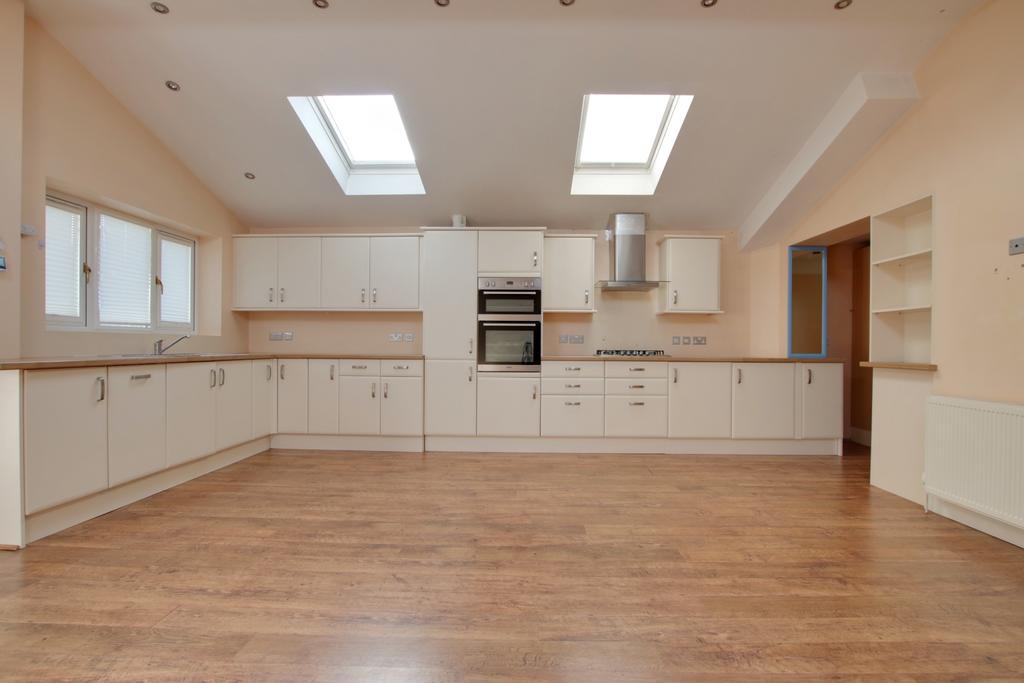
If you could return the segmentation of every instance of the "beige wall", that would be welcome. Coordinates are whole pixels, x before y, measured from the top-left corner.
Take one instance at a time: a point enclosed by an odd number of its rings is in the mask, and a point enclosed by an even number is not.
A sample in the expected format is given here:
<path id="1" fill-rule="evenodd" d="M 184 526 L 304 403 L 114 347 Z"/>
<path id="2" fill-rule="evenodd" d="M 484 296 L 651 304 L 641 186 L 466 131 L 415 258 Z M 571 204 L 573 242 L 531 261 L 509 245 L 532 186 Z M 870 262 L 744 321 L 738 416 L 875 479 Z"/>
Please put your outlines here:
<path id="1" fill-rule="evenodd" d="M 43 234 L 46 190 L 56 189 L 148 218 L 170 227 L 190 233 L 198 238 L 197 271 L 197 318 L 200 336 L 181 345 L 184 351 L 246 351 L 248 341 L 246 318 L 229 311 L 232 274 L 231 234 L 245 232 L 245 228 L 159 140 L 125 109 L 82 65 L 33 21 L 27 20 L 25 30 L 22 222 L 38 227 L 40 236 L 22 241 L 24 269 L 21 274 L 21 356 L 44 356 L 148 351 L 157 335 L 47 331 L 44 315 Z"/>
<path id="2" fill-rule="evenodd" d="M 923 64 L 916 74 L 922 99 L 820 206 L 790 234 L 787 243 L 797 243 L 867 215 L 874 215 L 929 195 L 934 195 L 933 360 L 940 368 L 934 379 L 934 393 L 986 400 L 1024 403 L 1024 367 L 1018 361 L 1024 341 L 1024 257 L 1007 256 L 1008 240 L 1024 233 L 1020 204 L 1021 179 L 1024 175 L 1024 81 L 1019 72 L 1024 60 L 1024 3 L 1019 0 L 993 0 L 962 22 Z M 783 277 L 776 297 L 784 301 Z"/>
<path id="3" fill-rule="evenodd" d="M 850 427 L 870 432 L 872 419 L 872 369 L 860 367 L 859 363 L 869 359 L 870 291 L 870 246 L 861 246 L 854 250 L 852 262 L 853 268 L 853 283 L 851 307 L 852 339 L 851 353 L 850 410 Z"/>
<path id="4" fill-rule="evenodd" d="M 0 0 L 0 242 L 0 254 L 8 260 L 8 270 L 0 273 L 0 357 L 17 357 L 20 353 L 20 326 L 19 322 L 20 300 L 21 240 L 20 235 L 21 205 L 22 96 L 24 6 L 22 0 Z"/>

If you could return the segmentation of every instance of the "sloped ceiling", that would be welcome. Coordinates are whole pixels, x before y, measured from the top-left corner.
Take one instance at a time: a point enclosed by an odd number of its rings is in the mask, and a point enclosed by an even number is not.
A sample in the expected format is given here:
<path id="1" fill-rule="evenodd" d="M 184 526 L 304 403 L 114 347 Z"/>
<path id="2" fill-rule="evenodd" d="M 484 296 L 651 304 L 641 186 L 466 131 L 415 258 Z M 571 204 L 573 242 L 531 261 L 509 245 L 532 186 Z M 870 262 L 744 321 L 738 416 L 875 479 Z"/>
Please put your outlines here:
<path id="1" fill-rule="evenodd" d="M 848 10 L 835 11 L 832 0 L 724 0 L 707 10 L 696 0 L 578 0 L 568 8 L 553 0 L 454 0 L 444 9 L 429 0 L 333 0 L 325 11 L 306 0 L 166 0 L 170 15 L 155 14 L 144 0 L 28 0 L 29 11 L 247 223 L 255 228 L 412 226 L 447 223 L 452 212 L 467 214 L 474 225 L 545 225 L 558 228 L 599 228 L 611 211 L 647 211 L 655 228 L 718 230 L 738 228 L 774 184 L 858 73 L 909 72 L 978 0 L 855 0 Z M 575 197 L 569 195 L 583 94 L 590 92 L 694 94 L 696 100 L 654 197 Z M 428 193 L 422 197 L 347 197 L 342 193 L 285 99 L 291 95 L 384 93 L 396 94 Z M 173 94 L 163 86 L 167 78 L 180 82 L 183 90 Z"/>

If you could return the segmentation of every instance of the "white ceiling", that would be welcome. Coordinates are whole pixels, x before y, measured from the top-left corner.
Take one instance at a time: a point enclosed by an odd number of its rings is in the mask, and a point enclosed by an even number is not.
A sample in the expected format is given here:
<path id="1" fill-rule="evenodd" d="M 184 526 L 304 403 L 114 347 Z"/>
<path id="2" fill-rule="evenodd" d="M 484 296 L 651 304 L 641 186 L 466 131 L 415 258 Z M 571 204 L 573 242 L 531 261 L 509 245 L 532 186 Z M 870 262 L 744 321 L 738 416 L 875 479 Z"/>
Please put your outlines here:
<path id="1" fill-rule="evenodd" d="M 578 0 L 569 8 L 554 0 L 455 0 L 445 9 L 428 0 L 332 0 L 329 10 L 316 9 L 310 0 L 165 0 L 172 13 L 163 17 L 149 9 L 149 0 L 28 0 L 29 12 L 183 160 L 244 221 L 255 228 L 412 226 L 447 223 L 452 212 L 466 214 L 474 225 L 544 225 L 561 228 L 601 228 L 611 211 L 648 211 L 654 228 L 734 230 L 747 218 L 859 72 L 909 72 L 978 0 L 855 0 L 850 8 L 836 12 L 832 0 L 724 0 L 706 10 L 695 0 Z M 590 197 L 569 195 L 582 100 L 587 92 L 694 94 L 695 100 L 655 197 Z M 342 193 L 285 98 L 291 95 L 383 93 L 396 94 L 428 194 L 421 197 L 347 197 Z M 182 92 L 172 93 L 162 85 L 167 78 L 181 82 Z M 255 182 L 242 177 L 249 169 L 258 175 Z"/>

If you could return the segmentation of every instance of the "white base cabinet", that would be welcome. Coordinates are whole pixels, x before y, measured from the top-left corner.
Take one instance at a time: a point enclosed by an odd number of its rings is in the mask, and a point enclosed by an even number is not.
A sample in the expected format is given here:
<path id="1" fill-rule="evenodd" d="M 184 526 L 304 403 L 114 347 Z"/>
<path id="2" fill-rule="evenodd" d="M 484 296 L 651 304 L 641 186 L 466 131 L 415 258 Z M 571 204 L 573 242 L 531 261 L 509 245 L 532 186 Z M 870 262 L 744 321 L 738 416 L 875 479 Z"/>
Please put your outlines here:
<path id="1" fill-rule="evenodd" d="M 24 407 L 25 509 L 28 514 L 103 490 L 108 486 L 107 444 L 108 431 L 107 368 L 85 368 L 81 369 L 29 371 L 24 374 Z"/>
<path id="2" fill-rule="evenodd" d="M 732 434 L 732 363 L 672 363 L 670 367 L 668 437 L 673 438 L 730 438 Z"/>
<path id="3" fill-rule="evenodd" d="M 308 433 L 309 426 L 308 419 L 308 381 L 309 361 L 302 359 L 278 359 L 278 431 L 282 433 L 297 434 Z"/>
<path id="4" fill-rule="evenodd" d="M 390 436 L 419 436 L 423 434 L 423 377 L 402 377 L 382 376 L 380 424 L 380 434 Z"/>
<path id="5" fill-rule="evenodd" d="M 340 398 L 341 392 L 341 381 L 339 369 L 339 362 L 335 360 L 311 359 L 308 363 L 308 434 L 336 434 L 340 432 L 341 426 L 340 420 L 341 410 Z"/>
<path id="6" fill-rule="evenodd" d="M 216 432 L 215 449 L 219 451 L 251 440 L 253 429 L 252 403 L 253 399 L 252 368 L 252 360 L 222 362 L 217 365 L 218 386 L 216 392 Z"/>
<path id="7" fill-rule="evenodd" d="M 797 365 L 797 372 L 800 391 L 800 416 L 798 437 L 807 439 L 816 438 L 844 438 L 843 375 L 843 364 L 805 363 Z"/>
<path id="8" fill-rule="evenodd" d="M 795 366 L 791 363 L 740 363 L 733 365 L 732 437 L 742 439 L 791 439 L 795 437 Z"/>
<path id="9" fill-rule="evenodd" d="M 166 442 L 167 464 L 173 466 L 192 461 L 211 454 L 216 451 L 217 427 L 217 379 L 216 363 L 181 363 L 169 365 L 166 371 L 167 420 Z"/>
<path id="10" fill-rule="evenodd" d="M 540 397 L 540 377 L 499 376 L 484 374 L 479 379 L 477 398 L 477 434 L 481 436 L 539 436 L 541 416 Z"/>
<path id="11" fill-rule="evenodd" d="M 108 371 L 109 394 L 108 417 L 108 485 L 112 487 L 160 471 L 167 466 L 165 431 L 166 427 L 166 365 L 110 367 Z"/>
<path id="12" fill-rule="evenodd" d="M 611 437 L 664 438 L 667 434 L 668 400 L 665 396 L 610 396 L 605 397 L 605 435 Z"/>
<path id="13" fill-rule="evenodd" d="M 252 370 L 253 393 L 252 414 L 253 432 L 251 438 L 255 439 L 265 437 L 277 432 L 277 361 L 272 359 L 253 361 Z"/>
<path id="14" fill-rule="evenodd" d="M 471 360 L 427 360 L 425 364 L 425 388 L 424 395 L 425 433 L 429 435 L 448 436 L 469 436 L 477 434 L 477 395 L 476 362 Z"/>
<path id="15" fill-rule="evenodd" d="M 340 397 L 341 409 L 340 430 L 342 434 L 359 435 L 375 435 L 380 433 L 381 407 L 381 380 L 379 376 L 342 376 L 340 384 Z"/>
<path id="16" fill-rule="evenodd" d="M 601 437 L 604 433 L 604 396 L 582 395 L 544 395 L 542 399 L 541 435 L 548 437 Z"/>

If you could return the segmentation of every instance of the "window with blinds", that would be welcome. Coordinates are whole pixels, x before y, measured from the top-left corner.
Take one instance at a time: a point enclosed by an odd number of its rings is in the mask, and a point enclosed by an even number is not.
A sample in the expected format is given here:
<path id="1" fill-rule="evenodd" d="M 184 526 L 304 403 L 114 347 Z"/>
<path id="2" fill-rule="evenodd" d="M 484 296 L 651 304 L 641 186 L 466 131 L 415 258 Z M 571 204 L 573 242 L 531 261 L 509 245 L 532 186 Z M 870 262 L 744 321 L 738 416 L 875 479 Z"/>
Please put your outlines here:
<path id="1" fill-rule="evenodd" d="M 48 199 L 45 215 L 44 265 L 45 285 L 45 313 L 49 321 L 61 324 L 85 325 L 85 280 L 84 276 L 86 211 L 84 207 Z"/>
<path id="2" fill-rule="evenodd" d="M 193 301 L 194 243 L 161 233 L 158 237 L 159 263 L 159 320 L 162 327 L 180 327 L 193 329 Z"/>
<path id="3" fill-rule="evenodd" d="M 102 213 L 99 220 L 98 277 L 98 318 L 100 326 L 147 328 L 152 327 L 153 317 L 152 286 L 154 281 L 153 264 L 153 232 L 150 228 Z"/>

